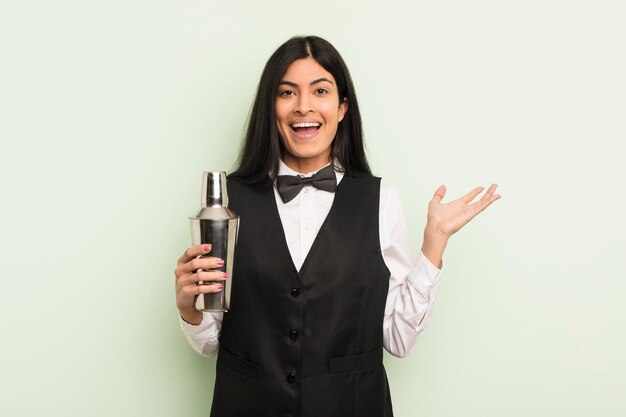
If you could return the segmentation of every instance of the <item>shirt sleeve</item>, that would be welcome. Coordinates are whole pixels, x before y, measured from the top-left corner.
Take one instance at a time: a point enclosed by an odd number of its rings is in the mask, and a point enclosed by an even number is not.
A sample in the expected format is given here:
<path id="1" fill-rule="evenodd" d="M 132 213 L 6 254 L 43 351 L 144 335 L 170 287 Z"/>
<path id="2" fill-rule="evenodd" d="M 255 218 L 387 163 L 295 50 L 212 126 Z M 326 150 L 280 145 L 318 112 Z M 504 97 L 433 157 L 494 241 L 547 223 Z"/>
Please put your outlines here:
<path id="1" fill-rule="evenodd" d="M 381 185 L 379 219 L 380 237 L 381 248 L 384 260 L 390 272 L 389 289 L 386 304 L 383 326 L 383 345 L 388 352 L 397 357 L 404 357 L 408 355 L 419 337 L 428 325 L 434 300 L 437 292 L 437 284 L 443 271 L 431 264 L 425 256 L 420 252 L 416 261 L 412 261 L 409 236 L 399 194 L 396 188 L 382 179 Z"/>
<path id="2" fill-rule="evenodd" d="M 216 355 L 219 347 L 219 336 L 223 317 L 223 313 L 213 313 L 203 312 L 203 318 L 200 324 L 196 326 L 188 323 L 179 316 L 181 328 L 188 342 L 195 351 L 204 356 L 211 357 Z"/>

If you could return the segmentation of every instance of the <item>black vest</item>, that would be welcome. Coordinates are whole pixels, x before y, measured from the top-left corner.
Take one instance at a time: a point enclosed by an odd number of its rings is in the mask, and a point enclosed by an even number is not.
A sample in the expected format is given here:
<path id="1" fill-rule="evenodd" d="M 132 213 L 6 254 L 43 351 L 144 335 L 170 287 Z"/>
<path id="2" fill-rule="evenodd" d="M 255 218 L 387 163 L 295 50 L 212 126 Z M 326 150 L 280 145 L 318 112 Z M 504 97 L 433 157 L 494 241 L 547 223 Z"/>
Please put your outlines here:
<path id="1" fill-rule="evenodd" d="M 382 326 L 390 273 L 382 258 L 379 239 L 379 210 L 380 178 L 345 175 L 338 186 L 333 204 L 299 272 L 295 268 L 288 249 L 270 181 L 263 188 L 254 188 L 232 178 L 228 181 L 230 206 L 241 218 L 234 265 L 231 307 L 223 319 L 211 417 L 392 417 L 391 401 L 382 358 Z"/>

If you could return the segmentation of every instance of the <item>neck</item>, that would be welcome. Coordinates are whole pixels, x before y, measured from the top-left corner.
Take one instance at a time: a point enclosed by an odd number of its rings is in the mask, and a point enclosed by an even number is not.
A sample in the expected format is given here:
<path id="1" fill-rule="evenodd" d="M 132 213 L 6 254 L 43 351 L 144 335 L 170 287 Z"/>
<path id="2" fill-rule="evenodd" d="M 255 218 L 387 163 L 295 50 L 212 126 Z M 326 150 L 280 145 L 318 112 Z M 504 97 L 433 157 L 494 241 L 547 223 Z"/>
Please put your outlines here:
<path id="1" fill-rule="evenodd" d="M 290 155 L 284 155 L 283 161 L 288 167 L 297 172 L 301 174 L 305 174 L 316 171 L 322 168 L 327 165 L 330 161 L 330 159 L 323 158 L 321 159 L 312 160 L 300 158 L 295 158 Z"/>

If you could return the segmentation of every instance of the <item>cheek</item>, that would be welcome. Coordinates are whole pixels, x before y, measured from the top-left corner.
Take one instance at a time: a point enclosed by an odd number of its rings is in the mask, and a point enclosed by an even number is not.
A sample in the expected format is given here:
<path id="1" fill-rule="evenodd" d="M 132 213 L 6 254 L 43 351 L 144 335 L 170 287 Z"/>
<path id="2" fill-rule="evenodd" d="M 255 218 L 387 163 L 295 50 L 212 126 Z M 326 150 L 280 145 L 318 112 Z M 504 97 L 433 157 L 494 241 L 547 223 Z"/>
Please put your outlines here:
<path id="1" fill-rule="evenodd" d="M 279 146 L 282 148 L 287 146 L 287 142 L 284 135 L 282 130 L 279 127 L 278 131 L 279 141 Z"/>
<path id="2" fill-rule="evenodd" d="M 280 117 L 277 116 L 275 124 L 280 138 L 281 142 L 284 141 L 284 136 L 287 134 L 289 127 L 287 123 L 282 121 Z"/>
<path id="3" fill-rule="evenodd" d="M 275 114 L 274 115 L 276 122 L 276 124 L 280 127 L 284 122 L 289 113 L 285 106 L 280 103 L 276 103 L 274 110 Z"/>

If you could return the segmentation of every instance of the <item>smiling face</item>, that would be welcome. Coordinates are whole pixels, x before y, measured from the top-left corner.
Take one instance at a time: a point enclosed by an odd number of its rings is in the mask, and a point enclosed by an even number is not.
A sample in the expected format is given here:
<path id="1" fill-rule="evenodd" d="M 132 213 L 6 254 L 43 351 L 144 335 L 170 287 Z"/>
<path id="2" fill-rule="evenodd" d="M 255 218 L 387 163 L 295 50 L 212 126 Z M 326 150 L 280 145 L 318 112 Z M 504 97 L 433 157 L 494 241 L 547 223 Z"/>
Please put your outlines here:
<path id="1" fill-rule="evenodd" d="M 334 77 L 313 59 L 309 58 L 295 60 L 287 69 L 279 85 L 276 100 L 276 122 L 284 149 L 283 160 L 289 167 L 300 173 L 306 173 L 314 171 L 326 165 L 330 160 L 332 142 L 335 136 L 339 122 L 343 119 L 348 105 L 347 100 L 340 101 L 336 84 Z"/>

